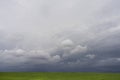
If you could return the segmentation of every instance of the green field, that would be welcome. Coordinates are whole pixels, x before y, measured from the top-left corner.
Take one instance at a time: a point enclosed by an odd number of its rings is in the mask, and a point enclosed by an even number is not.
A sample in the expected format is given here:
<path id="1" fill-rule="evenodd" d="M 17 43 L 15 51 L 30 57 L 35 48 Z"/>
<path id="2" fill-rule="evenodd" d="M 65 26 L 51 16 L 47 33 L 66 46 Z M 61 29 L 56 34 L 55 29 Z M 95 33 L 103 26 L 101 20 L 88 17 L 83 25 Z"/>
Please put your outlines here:
<path id="1" fill-rule="evenodd" d="M 71 73 L 67 72 L 59 72 L 61 73 L 57 72 L 0 72 L 0 80 L 120 80 L 120 73 L 81 73 L 69 72 Z"/>

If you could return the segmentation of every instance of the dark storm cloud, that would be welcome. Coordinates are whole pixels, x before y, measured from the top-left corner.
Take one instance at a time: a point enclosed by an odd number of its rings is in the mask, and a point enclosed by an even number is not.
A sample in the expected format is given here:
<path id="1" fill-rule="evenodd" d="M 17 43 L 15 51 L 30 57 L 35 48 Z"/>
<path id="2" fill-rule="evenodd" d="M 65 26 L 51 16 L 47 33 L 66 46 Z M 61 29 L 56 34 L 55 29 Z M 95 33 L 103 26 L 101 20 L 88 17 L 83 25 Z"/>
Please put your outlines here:
<path id="1" fill-rule="evenodd" d="M 33 1 L 25 0 L 7 0 L 5 1 L 0 1 L 0 12 L 1 10 L 0 17 L 0 71 L 86 71 L 115 72 L 119 72 L 120 62 L 120 35 L 119 37 L 120 31 L 120 26 L 119 21 L 120 19 L 119 14 L 116 15 L 117 12 L 119 12 L 119 5 L 114 5 L 120 1 L 106 0 L 107 1 L 96 0 L 60 0 L 62 1 L 56 0 L 50 0 L 52 1 L 44 0 L 37 0 Z"/>

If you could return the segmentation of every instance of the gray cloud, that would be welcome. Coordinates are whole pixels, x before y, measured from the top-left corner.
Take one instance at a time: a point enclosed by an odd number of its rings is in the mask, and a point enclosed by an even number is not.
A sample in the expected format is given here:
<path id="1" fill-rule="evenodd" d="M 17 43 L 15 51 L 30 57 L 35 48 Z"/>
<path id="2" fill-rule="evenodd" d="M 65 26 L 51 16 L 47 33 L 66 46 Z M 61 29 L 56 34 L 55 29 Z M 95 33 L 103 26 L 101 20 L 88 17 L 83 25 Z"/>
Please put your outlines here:
<path id="1" fill-rule="evenodd" d="M 2 0 L 0 3 L 0 40 L 0 71 L 104 71 L 109 71 L 114 72 L 120 71 L 119 67 L 120 65 L 120 49 L 119 51 L 120 45 L 120 40 L 119 36 L 120 32 L 119 15 L 119 4 L 118 6 L 119 1 L 107 0 L 106 1 L 96 0 L 88 1 L 90 0 L 49 0 L 30 0 L 32 1 L 26 0 Z"/>

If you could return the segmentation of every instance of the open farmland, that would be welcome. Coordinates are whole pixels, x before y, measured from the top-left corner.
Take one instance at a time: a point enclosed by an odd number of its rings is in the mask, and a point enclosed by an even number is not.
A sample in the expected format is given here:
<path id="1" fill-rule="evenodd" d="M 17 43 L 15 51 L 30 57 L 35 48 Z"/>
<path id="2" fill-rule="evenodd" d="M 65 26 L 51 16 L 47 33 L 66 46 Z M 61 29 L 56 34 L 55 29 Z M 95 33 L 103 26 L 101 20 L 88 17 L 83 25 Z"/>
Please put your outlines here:
<path id="1" fill-rule="evenodd" d="M 83 73 L 69 72 L 71 73 L 67 72 L 0 72 L 0 80 L 120 80 L 120 73 Z"/>

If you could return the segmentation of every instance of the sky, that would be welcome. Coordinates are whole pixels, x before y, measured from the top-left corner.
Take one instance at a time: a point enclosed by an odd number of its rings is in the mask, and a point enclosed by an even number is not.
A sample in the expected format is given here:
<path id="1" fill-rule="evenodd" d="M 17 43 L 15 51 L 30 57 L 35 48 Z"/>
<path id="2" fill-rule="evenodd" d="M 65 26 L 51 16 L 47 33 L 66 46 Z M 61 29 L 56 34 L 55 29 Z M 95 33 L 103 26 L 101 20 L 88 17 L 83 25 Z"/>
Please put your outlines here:
<path id="1" fill-rule="evenodd" d="M 120 9 L 119 0 L 0 0 L 0 72 L 19 71 L 38 71 L 52 72 L 56 71 L 61 72 L 115 72 L 120 72 Z"/>

